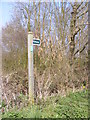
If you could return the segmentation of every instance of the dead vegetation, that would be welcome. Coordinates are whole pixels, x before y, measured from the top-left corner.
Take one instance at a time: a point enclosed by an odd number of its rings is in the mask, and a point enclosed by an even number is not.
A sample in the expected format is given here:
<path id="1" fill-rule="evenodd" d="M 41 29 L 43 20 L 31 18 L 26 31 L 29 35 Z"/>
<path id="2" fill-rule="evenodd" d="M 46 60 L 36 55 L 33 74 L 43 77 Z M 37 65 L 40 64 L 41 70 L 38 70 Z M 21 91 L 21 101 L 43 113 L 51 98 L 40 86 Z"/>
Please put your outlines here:
<path id="1" fill-rule="evenodd" d="M 86 85 L 87 88 L 88 84 L 87 85 L 88 78 L 88 74 L 87 65 L 88 59 L 87 32 L 87 17 L 88 19 L 87 10 L 87 3 L 83 2 L 75 3 L 65 3 L 63 2 L 59 4 L 58 2 L 46 3 L 47 2 L 43 3 L 37 2 L 37 3 L 31 2 L 33 3 L 20 3 L 16 4 L 17 8 L 17 11 L 15 8 L 15 16 L 14 16 L 12 21 L 5 26 L 2 30 L 3 47 L 2 66 L 3 75 L 2 80 L 2 100 L 4 100 L 7 105 L 8 109 L 10 105 L 11 102 L 11 106 L 15 106 L 15 104 L 20 107 L 20 103 L 23 103 L 22 97 L 20 98 L 21 94 L 25 96 L 26 96 L 26 101 L 27 101 L 28 97 L 28 71 L 27 36 L 27 31 L 31 30 L 32 31 L 33 31 L 35 37 L 39 37 L 41 40 L 41 46 L 39 47 L 34 46 L 34 69 L 35 91 L 35 99 L 38 104 L 38 99 L 45 99 L 49 96 L 52 96 L 58 94 L 62 96 L 64 96 L 70 92 L 71 91 L 81 90 L 82 89 L 83 81 L 85 81 Z M 28 104 L 28 102 L 24 102 L 24 103 Z"/>

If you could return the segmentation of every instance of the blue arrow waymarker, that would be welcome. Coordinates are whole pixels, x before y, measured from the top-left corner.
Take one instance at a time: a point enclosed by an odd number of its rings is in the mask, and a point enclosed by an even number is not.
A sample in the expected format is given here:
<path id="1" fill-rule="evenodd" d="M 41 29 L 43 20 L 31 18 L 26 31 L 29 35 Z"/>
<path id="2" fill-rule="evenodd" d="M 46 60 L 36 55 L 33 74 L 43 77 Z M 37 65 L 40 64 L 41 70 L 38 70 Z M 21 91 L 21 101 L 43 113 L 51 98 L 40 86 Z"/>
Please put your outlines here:
<path id="1" fill-rule="evenodd" d="M 40 45 L 40 39 L 33 39 L 33 45 L 41 46 Z"/>

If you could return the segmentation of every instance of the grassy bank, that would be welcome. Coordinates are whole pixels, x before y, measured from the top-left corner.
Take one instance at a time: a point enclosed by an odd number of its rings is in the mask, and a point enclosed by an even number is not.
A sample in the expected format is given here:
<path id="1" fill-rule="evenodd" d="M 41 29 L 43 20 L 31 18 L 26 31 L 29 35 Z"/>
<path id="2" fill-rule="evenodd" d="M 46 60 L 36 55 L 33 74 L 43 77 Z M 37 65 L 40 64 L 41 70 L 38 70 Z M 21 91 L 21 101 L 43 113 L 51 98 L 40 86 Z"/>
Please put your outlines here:
<path id="1" fill-rule="evenodd" d="M 82 92 L 84 91 L 80 92 L 70 93 L 68 96 L 64 97 L 57 96 L 53 97 L 49 97 L 46 101 L 42 101 L 41 100 L 40 105 L 29 106 L 21 109 L 22 110 L 17 110 L 17 108 L 13 109 L 6 113 L 1 116 L 4 118 L 22 118 L 20 117 L 25 118 L 88 118 L 88 91 Z"/>

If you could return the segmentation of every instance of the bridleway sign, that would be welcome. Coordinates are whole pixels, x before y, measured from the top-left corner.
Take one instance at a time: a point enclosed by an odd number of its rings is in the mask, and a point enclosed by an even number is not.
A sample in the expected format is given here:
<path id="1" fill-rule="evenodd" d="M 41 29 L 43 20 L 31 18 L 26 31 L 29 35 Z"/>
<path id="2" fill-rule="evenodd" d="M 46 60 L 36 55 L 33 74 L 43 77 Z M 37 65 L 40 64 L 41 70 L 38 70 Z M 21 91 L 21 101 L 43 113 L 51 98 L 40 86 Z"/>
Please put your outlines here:
<path id="1" fill-rule="evenodd" d="M 41 46 L 40 45 L 40 39 L 34 38 L 33 39 L 33 45 Z"/>

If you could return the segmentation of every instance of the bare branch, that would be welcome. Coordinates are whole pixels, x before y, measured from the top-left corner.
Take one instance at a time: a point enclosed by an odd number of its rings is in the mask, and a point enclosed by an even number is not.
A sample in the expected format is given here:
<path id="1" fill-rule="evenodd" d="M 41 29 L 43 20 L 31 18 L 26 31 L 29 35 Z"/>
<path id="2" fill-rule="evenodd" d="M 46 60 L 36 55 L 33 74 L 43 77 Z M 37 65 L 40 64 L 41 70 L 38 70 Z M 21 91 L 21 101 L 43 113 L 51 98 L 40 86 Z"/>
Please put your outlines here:
<path id="1" fill-rule="evenodd" d="M 77 15 L 77 19 L 82 16 L 88 12 L 88 10 L 87 10 L 78 16 Z"/>
<path id="2" fill-rule="evenodd" d="M 88 45 L 88 40 L 86 43 L 80 51 L 81 54 L 82 52 L 86 47 L 87 43 Z"/>
<path id="3" fill-rule="evenodd" d="M 73 35 L 75 38 L 75 34 L 76 36 L 77 34 L 81 29 L 78 27 L 75 31 Z"/>
<path id="4" fill-rule="evenodd" d="M 80 53 L 84 52 L 83 51 L 86 47 L 88 43 L 88 41 L 87 41 L 84 46 L 83 46 L 81 50 L 78 49 L 74 54 L 74 56 L 79 52 Z"/>
<path id="5" fill-rule="evenodd" d="M 77 8 L 78 10 L 83 3 L 82 1 L 78 6 Z"/>
<path id="6" fill-rule="evenodd" d="M 88 4 L 88 2 L 86 2 L 86 4 L 78 10 L 77 15 L 80 11 L 81 13 L 81 9 L 82 11 L 84 7 L 85 8 Z"/>

